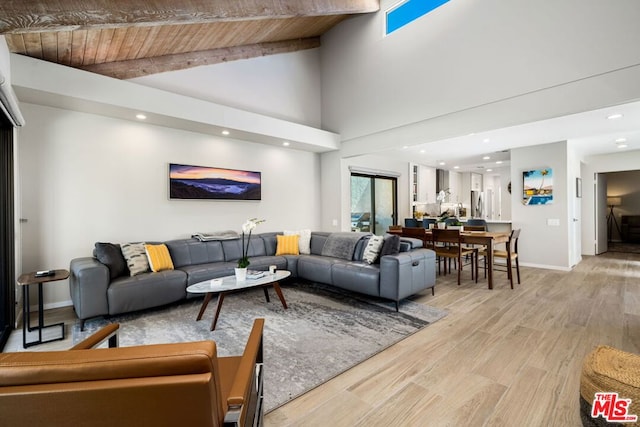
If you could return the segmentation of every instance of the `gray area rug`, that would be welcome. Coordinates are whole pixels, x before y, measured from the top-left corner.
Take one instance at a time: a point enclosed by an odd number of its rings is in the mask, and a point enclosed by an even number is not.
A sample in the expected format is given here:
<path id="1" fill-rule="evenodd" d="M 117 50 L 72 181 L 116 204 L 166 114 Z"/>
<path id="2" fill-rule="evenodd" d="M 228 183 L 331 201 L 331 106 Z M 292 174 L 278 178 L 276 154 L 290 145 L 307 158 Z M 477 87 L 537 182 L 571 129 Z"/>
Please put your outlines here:
<path id="1" fill-rule="evenodd" d="M 215 297 L 209 305 L 201 321 L 195 320 L 202 302 L 201 298 L 159 309 L 86 321 L 85 332 L 80 332 L 78 323 L 73 328 L 74 343 L 108 323 L 120 322 L 120 346 L 205 340 L 216 340 L 219 356 L 242 354 L 254 318 L 264 318 L 265 411 L 269 411 L 308 391 L 445 316 L 445 311 L 406 300 L 400 303 L 400 312 L 395 311 L 394 303 L 355 294 L 319 284 L 286 282 L 281 286 L 289 308 L 285 311 L 273 290 L 269 289 L 271 302 L 267 303 L 262 289 L 250 289 L 226 297 L 215 332 L 209 330 L 215 307 Z"/>

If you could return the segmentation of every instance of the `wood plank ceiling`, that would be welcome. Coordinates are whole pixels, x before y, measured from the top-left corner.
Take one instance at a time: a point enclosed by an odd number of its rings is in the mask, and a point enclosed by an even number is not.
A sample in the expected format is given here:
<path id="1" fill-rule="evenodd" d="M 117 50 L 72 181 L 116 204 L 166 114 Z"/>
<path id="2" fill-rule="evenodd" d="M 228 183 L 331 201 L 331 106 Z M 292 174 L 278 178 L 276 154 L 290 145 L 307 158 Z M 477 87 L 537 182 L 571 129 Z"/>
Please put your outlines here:
<path id="1" fill-rule="evenodd" d="M 320 36 L 348 16 L 379 11 L 379 0 L 152 0 L 1 0 L 0 5 L 0 34 L 4 35 L 11 52 L 123 79 L 246 58 L 313 48 L 320 46 Z"/>

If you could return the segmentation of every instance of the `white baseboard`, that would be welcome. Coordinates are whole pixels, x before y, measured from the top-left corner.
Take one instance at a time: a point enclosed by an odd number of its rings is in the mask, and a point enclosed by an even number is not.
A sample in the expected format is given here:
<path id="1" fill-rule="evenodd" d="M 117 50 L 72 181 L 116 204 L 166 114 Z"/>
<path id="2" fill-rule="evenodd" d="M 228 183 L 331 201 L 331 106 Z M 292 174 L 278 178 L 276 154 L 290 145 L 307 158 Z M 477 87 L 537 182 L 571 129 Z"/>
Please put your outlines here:
<path id="1" fill-rule="evenodd" d="M 552 265 L 537 264 L 529 263 L 522 263 L 521 261 L 520 266 L 537 268 L 544 269 L 563 271 L 569 272 L 573 269 L 571 267 L 567 267 Z"/>

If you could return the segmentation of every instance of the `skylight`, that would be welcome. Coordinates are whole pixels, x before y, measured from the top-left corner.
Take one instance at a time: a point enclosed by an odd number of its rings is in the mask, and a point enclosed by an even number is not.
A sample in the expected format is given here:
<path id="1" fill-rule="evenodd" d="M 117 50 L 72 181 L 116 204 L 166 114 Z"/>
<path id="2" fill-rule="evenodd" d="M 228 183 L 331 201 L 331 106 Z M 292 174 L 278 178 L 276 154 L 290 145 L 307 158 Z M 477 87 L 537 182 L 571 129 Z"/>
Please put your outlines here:
<path id="1" fill-rule="evenodd" d="M 398 29 L 423 16 L 435 9 L 448 2 L 450 0 L 405 0 L 397 6 L 386 12 L 386 23 L 385 34 L 387 35 Z"/>

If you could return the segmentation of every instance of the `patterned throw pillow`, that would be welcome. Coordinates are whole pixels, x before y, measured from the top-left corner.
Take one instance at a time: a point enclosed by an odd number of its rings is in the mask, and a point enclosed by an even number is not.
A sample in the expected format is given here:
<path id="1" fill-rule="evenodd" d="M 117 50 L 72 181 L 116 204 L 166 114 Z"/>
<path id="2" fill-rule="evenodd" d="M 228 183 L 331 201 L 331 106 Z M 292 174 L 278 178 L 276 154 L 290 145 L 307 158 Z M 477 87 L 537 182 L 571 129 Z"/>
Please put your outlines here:
<path id="1" fill-rule="evenodd" d="M 277 235 L 277 245 L 276 256 L 287 255 L 299 255 L 299 235 L 290 235 L 286 236 L 282 235 Z"/>
<path id="2" fill-rule="evenodd" d="M 121 245 L 122 253 L 127 263 L 130 272 L 130 276 L 133 276 L 150 271 L 150 267 L 148 262 L 148 258 L 145 250 L 144 243 L 126 243 Z"/>
<path id="3" fill-rule="evenodd" d="M 295 231 L 286 230 L 282 233 L 286 236 L 289 235 L 299 235 L 299 254 L 310 254 L 311 229 L 304 229 Z"/>
<path id="4" fill-rule="evenodd" d="M 372 235 L 369 240 L 364 250 L 363 255 L 363 260 L 369 264 L 373 264 L 377 259 L 384 242 L 384 237 L 380 236 Z"/>
<path id="5" fill-rule="evenodd" d="M 174 268 L 170 254 L 166 245 L 164 244 L 155 245 L 145 244 L 144 246 L 150 267 L 153 272 L 157 272 L 165 270 L 173 270 Z"/>

